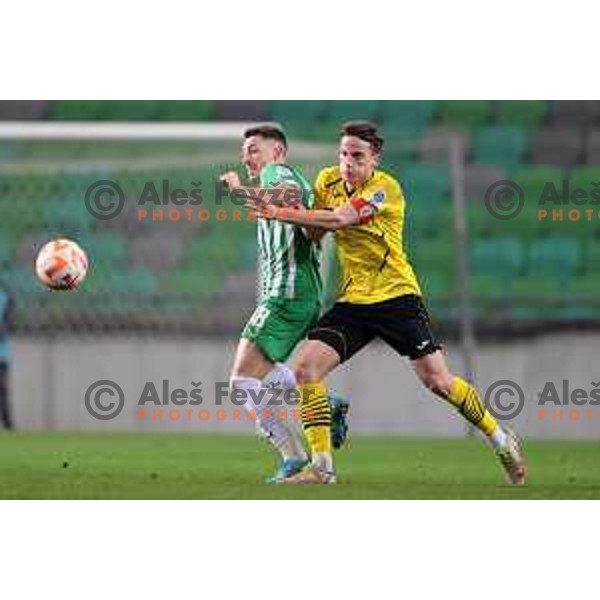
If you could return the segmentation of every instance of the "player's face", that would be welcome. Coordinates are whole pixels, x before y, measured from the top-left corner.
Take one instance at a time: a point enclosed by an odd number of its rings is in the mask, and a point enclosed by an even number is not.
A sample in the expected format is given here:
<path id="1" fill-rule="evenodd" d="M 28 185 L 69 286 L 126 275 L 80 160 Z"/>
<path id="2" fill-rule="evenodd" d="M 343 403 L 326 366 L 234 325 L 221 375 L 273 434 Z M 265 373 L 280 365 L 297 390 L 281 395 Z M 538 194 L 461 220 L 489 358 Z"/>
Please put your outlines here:
<path id="1" fill-rule="evenodd" d="M 249 176 L 253 178 L 259 176 L 260 172 L 265 165 L 275 162 L 275 141 L 267 139 L 257 136 L 253 136 L 245 139 L 242 149 L 242 163 L 246 166 Z"/>
<path id="2" fill-rule="evenodd" d="M 342 178 L 354 187 L 359 186 L 370 178 L 378 162 L 378 155 L 374 153 L 369 142 L 353 136 L 345 136 L 341 139 L 339 151 L 339 165 Z"/>

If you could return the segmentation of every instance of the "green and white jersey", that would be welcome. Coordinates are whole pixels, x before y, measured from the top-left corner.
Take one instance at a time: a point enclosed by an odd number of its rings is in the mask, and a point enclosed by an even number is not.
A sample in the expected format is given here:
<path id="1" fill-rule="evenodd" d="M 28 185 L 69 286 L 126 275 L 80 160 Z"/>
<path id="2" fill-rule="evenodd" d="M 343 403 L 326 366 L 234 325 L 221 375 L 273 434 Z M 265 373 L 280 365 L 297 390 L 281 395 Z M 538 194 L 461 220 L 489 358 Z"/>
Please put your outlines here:
<path id="1" fill-rule="evenodd" d="M 319 271 L 318 247 L 306 237 L 301 227 L 272 220 L 258 219 L 258 243 L 260 294 L 261 301 L 269 297 L 292 299 L 320 300 L 321 284 Z M 307 208 L 312 208 L 314 204 L 314 192 L 300 170 L 283 164 L 267 164 L 260 173 L 260 187 L 267 188 L 282 186 L 294 186 L 302 192 L 302 203 Z"/>

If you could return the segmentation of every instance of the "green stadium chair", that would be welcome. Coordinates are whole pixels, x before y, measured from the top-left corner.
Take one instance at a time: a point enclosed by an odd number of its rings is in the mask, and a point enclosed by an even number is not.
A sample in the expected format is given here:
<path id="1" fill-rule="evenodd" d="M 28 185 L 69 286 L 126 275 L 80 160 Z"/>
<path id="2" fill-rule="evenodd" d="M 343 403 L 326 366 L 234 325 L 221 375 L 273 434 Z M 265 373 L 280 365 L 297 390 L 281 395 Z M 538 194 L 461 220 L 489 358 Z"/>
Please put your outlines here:
<path id="1" fill-rule="evenodd" d="M 373 121 L 377 120 L 380 113 L 380 101 L 373 100 L 357 101 L 336 100 L 324 102 L 324 111 L 322 119 L 317 128 L 313 130 L 311 137 L 325 142 L 336 143 L 338 139 L 342 126 L 345 122 L 365 120 Z"/>
<path id="2" fill-rule="evenodd" d="M 505 280 L 501 277 L 496 276 L 492 274 L 473 274 L 471 278 L 471 289 L 473 296 L 491 299 L 499 299 L 506 298 L 510 295 Z"/>
<path id="3" fill-rule="evenodd" d="M 215 119 L 217 115 L 216 104 L 212 101 L 200 101 L 202 100 L 184 101 L 178 100 L 176 101 L 157 101 L 156 108 L 159 119 L 163 121 L 211 121 Z"/>
<path id="4" fill-rule="evenodd" d="M 435 299 L 442 299 L 446 300 L 454 297 L 456 291 L 455 286 L 455 279 L 453 276 L 454 272 L 453 268 L 449 269 L 446 266 L 445 270 L 422 268 L 420 273 L 418 273 L 419 279 L 419 284 L 425 296 L 429 302 Z"/>
<path id="5" fill-rule="evenodd" d="M 547 105 L 546 101 L 540 100 L 525 101 L 517 100 L 510 100 L 506 101 L 497 101 L 497 120 L 499 124 L 519 127 L 524 129 L 533 130 L 542 127 L 547 111 Z"/>
<path id="6" fill-rule="evenodd" d="M 542 237 L 555 236 L 563 236 L 576 237 L 584 244 L 593 237 L 598 225 L 595 221 L 588 221 L 585 211 L 585 207 L 578 207 L 566 205 L 548 205 L 543 207 L 546 212 L 539 215 L 537 220 L 536 227 L 537 234 Z"/>
<path id="7" fill-rule="evenodd" d="M 577 166 L 572 170 L 570 180 L 571 192 L 577 188 L 581 189 L 587 192 L 589 196 L 595 190 L 594 195 L 600 199 L 600 186 L 594 184 L 600 183 L 600 166 L 596 165 L 588 165 L 586 166 Z"/>
<path id="8" fill-rule="evenodd" d="M 491 319 L 499 318 L 497 319 L 505 318 L 507 312 L 510 305 L 510 293 L 505 281 L 502 277 L 486 274 L 480 275 L 472 275 L 470 283 L 472 297 L 475 317 L 479 319 L 484 319 L 487 323 Z"/>
<path id="9" fill-rule="evenodd" d="M 510 279 L 518 276 L 523 271 L 525 262 L 525 256 L 523 246 L 519 240 L 512 238 L 489 238 L 476 240 L 472 245 L 471 256 L 473 272 L 478 275 L 492 275 L 502 280 Z"/>
<path id="10" fill-rule="evenodd" d="M 236 266 L 241 270 L 252 270 L 257 268 L 258 254 L 258 248 L 256 240 L 252 239 L 253 240 L 248 240 L 242 245 L 239 260 Z"/>
<path id="11" fill-rule="evenodd" d="M 590 276 L 594 276 L 600 281 L 600 240 L 597 238 L 588 239 L 585 249 L 585 260 L 583 268 L 583 271 Z"/>
<path id="12" fill-rule="evenodd" d="M 397 101 L 382 101 L 382 109 L 383 129 L 387 141 L 394 138 L 415 136 L 423 133 L 431 123 L 436 106 L 434 101 L 427 100 L 417 101 L 399 100 Z"/>
<path id="13" fill-rule="evenodd" d="M 15 251 L 14 246 L 11 239 L 3 232 L 5 231 L 0 231 L 0 269 L 5 270 L 3 269 L 9 268 L 11 264 L 14 257 Z"/>
<path id="14" fill-rule="evenodd" d="M 97 266 L 91 261 L 91 267 L 88 275 L 89 281 L 86 278 L 86 286 L 93 287 L 93 291 L 106 292 L 149 295 L 156 294 L 160 291 L 160 284 L 158 278 L 150 269 L 142 268 L 120 268 L 117 264 L 115 268 L 109 269 L 107 264 L 100 262 Z"/>
<path id="15" fill-rule="evenodd" d="M 415 201 L 426 203 L 432 203 L 439 202 L 443 196 L 447 196 L 450 190 L 450 177 L 448 165 L 441 163 L 426 163 L 422 164 L 417 164 L 405 170 L 401 177 L 401 183 L 409 199 Z"/>
<path id="16" fill-rule="evenodd" d="M 25 302 L 31 297 L 43 297 L 50 292 L 37 278 L 33 268 L 29 269 L 19 268 L 10 268 L 2 272 L 2 277 L 12 293 L 17 299 L 18 304 L 21 297 Z"/>
<path id="17" fill-rule="evenodd" d="M 574 278 L 569 284 L 568 289 L 569 300 L 566 308 L 560 314 L 566 318 L 579 319 L 600 319 L 600 279 L 595 272 L 586 275 Z"/>
<path id="18" fill-rule="evenodd" d="M 77 121 L 96 120 L 102 117 L 102 105 L 103 101 L 85 100 L 87 101 L 65 100 L 59 101 L 52 101 L 50 105 L 49 115 L 51 119 L 58 120 Z"/>
<path id="19" fill-rule="evenodd" d="M 517 171 L 512 178 L 523 188 L 526 200 L 525 207 L 522 214 L 519 218 L 531 223 L 538 236 L 548 236 L 553 235 L 575 237 L 585 240 L 592 236 L 598 225 L 596 221 L 588 222 L 585 208 L 593 208 L 589 205 L 578 206 L 572 203 L 564 204 L 562 200 L 567 179 L 565 174 L 562 170 L 549 167 L 531 167 Z M 571 193 L 577 187 L 590 191 L 596 174 L 600 176 L 598 170 L 582 167 L 576 169 L 568 185 L 567 193 Z"/>
<path id="20" fill-rule="evenodd" d="M 524 200 L 524 206 L 517 218 L 531 224 L 532 229 L 536 231 L 536 235 L 543 235 L 547 224 L 551 219 L 540 217 L 540 210 L 548 210 L 548 214 L 552 215 L 551 210 L 555 206 L 544 201 L 549 190 L 555 189 L 560 192 L 566 175 L 561 169 L 547 166 L 532 166 L 521 168 L 514 172 L 510 179 L 522 189 Z M 562 234 L 560 228 L 557 232 L 557 236 Z"/>
<path id="21" fill-rule="evenodd" d="M 294 137 L 307 139 L 311 139 L 319 135 L 319 129 L 326 111 L 326 101 L 320 100 L 298 101 L 300 100 L 278 100 L 269 102 L 268 108 L 272 119 L 282 125 L 290 137 Z"/>
<path id="22" fill-rule="evenodd" d="M 381 106 L 382 102 L 378 100 L 335 100 L 333 101 L 328 101 L 325 106 L 325 119 L 330 122 L 334 122 L 338 129 L 343 122 L 360 120 L 377 121 L 381 113 Z"/>
<path id="23" fill-rule="evenodd" d="M 10 141 L 0 141 L 0 160 L 7 161 L 13 160 L 19 156 L 22 152 L 22 148 L 20 144 Z"/>
<path id="24" fill-rule="evenodd" d="M 548 182 L 552 182 L 559 190 L 565 177 L 565 173 L 562 169 L 549 166 L 532 166 L 522 168 L 513 173 L 512 179 L 521 186 L 526 193 L 529 192 L 537 194 L 535 198 L 536 203 L 540 198 L 543 191 Z"/>
<path id="25" fill-rule="evenodd" d="M 576 238 L 564 237 L 551 237 L 536 242 L 531 246 L 529 258 L 529 274 L 534 279 L 539 276 L 554 276 L 557 281 L 564 283 L 571 280 L 575 275 L 581 263 L 581 247 L 579 242 Z"/>
<path id="26" fill-rule="evenodd" d="M 110 101 L 104 101 L 101 107 L 99 117 L 104 120 L 115 121 L 150 121 L 158 118 L 158 101 L 142 100 L 133 101 L 131 100 L 114 100 Z"/>
<path id="27" fill-rule="evenodd" d="M 90 259 L 97 269 L 105 266 L 108 271 L 113 265 L 118 268 L 125 264 L 127 257 L 127 240 L 121 234 L 111 232 L 105 233 L 98 233 L 92 236 L 88 237 L 84 243 Z"/>
<path id="28" fill-rule="evenodd" d="M 165 275 L 162 279 L 161 287 L 164 293 L 175 295 L 180 295 L 193 299 L 204 300 L 220 292 L 225 276 L 224 272 L 217 272 L 208 269 L 200 270 L 196 267 L 189 267 L 179 269 Z"/>
<path id="29" fill-rule="evenodd" d="M 471 130 L 477 130 L 483 127 L 487 122 L 491 113 L 491 105 L 489 101 L 477 100 L 452 100 L 440 102 L 440 119 L 443 124 L 450 128 L 456 127 Z"/>
<path id="30" fill-rule="evenodd" d="M 510 281 L 511 301 L 511 316 L 515 319 L 521 319 L 532 320 L 557 318 L 557 307 L 552 302 L 565 296 L 565 287 L 558 277 L 531 273 L 527 276 Z"/>
<path id="31" fill-rule="evenodd" d="M 517 127 L 490 126 L 483 129 L 479 132 L 475 148 L 475 162 L 482 164 L 491 164 L 500 166 L 510 172 L 520 165 L 527 151 L 528 139 L 526 131 Z"/>
<path id="32" fill-rule="evenodd" d="M 427 272 L 444 274 L 454 272 L 455 264 L 456 261 L 454 240 L 449 236 L 439 238 L 425 241 L 417 241 L 411 253 L 411 259 L 415 264 L 417 273 Z"/>
<path id="33" fill-rule="evenodd" d="M 423 238 L 431 238 L 442 237 L 452 235 L 453 229 L 453 214 L 452 201 L 446 197 L 440 197 L 441 199 L 436 204 L 407 200 L 405 212 L 405 231 L 419 241 Z"/>
<path id="34" fill-rule="evenodd" d="M 90 231 L 95 222 L 93 216 L 89 213 L 84 203 L 77 197 L 73 197 L 69 199 L 49 199 L 43 202 L 41 209 L 44 220 L 45 228 L 50 232 L 65 235 L 72 233 Z"/>

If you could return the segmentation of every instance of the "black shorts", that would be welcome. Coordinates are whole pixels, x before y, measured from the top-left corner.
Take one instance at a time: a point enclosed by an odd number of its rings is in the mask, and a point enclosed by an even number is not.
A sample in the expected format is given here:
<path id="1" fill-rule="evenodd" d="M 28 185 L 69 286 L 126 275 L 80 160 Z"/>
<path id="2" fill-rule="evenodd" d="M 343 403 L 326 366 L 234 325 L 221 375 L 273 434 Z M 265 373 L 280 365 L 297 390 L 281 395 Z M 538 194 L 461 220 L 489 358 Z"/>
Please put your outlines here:
<path id="1" fill-rule="evenodd" d="M 434 339 L 426 309 L 420 297 L 416 295 L 406 295 L 371 304 L 337 303 L 321 317 L 315 328 L 308 333 L 308 339 L 318 340 L 333 348 L 340 357 L 340 362 L 345 362 L 374 339 L 381 338 L 400 354 L 414 360 L 435 352 L 442 347 Z"/>

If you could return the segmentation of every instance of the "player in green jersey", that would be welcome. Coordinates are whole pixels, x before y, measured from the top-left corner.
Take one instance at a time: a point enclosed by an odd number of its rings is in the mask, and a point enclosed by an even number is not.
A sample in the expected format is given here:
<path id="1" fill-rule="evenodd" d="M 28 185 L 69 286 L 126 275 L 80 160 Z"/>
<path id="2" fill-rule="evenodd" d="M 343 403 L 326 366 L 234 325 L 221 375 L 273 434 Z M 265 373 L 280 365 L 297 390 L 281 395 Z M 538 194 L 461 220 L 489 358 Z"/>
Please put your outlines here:
<path id="1" fill-rule="evenodd" d="M 231 390 L 244 390 L 246 397 L 246 408 L 254 412 L 259 430 L 283 456 L 279 471 L 271 481 L 279 481 L 301 470 L 308 463 L 308 457 L 294 423 L 282 418 L 284 414 L 291 415 L 293 407 L 285 404 L 277 407 L 267 405 L 267 389 L 275 387 L 285 390 L 294 390 L 296 384 L 294 374 L 284 363 L 298 343 L 315 324 L 320 314 L 321 283 L 319 273 L 318 248 L 302 227 L 268 219 L 258 218 L 258 241 L 260 294 L 258 304 L 241 335 L 230 377 Z M 237 173 L 231 171 L 220 177 L 232 191 L 249 194 L 270 193 L 286 194 L 291 202 L 301 202 L 305 208 L 312 208 L 314 201 L 313 189 L 299 170 L 286 164 L 287 142 L 285 135 L 280 129 L 270 126 L 257 126 L 245 131 L 241 158 L 256 187 L 243 187 Z M 344 417 L 347 407 L 344 401 L 329 403 L 337 417 L 334 426 L 345 433 Z"/>

